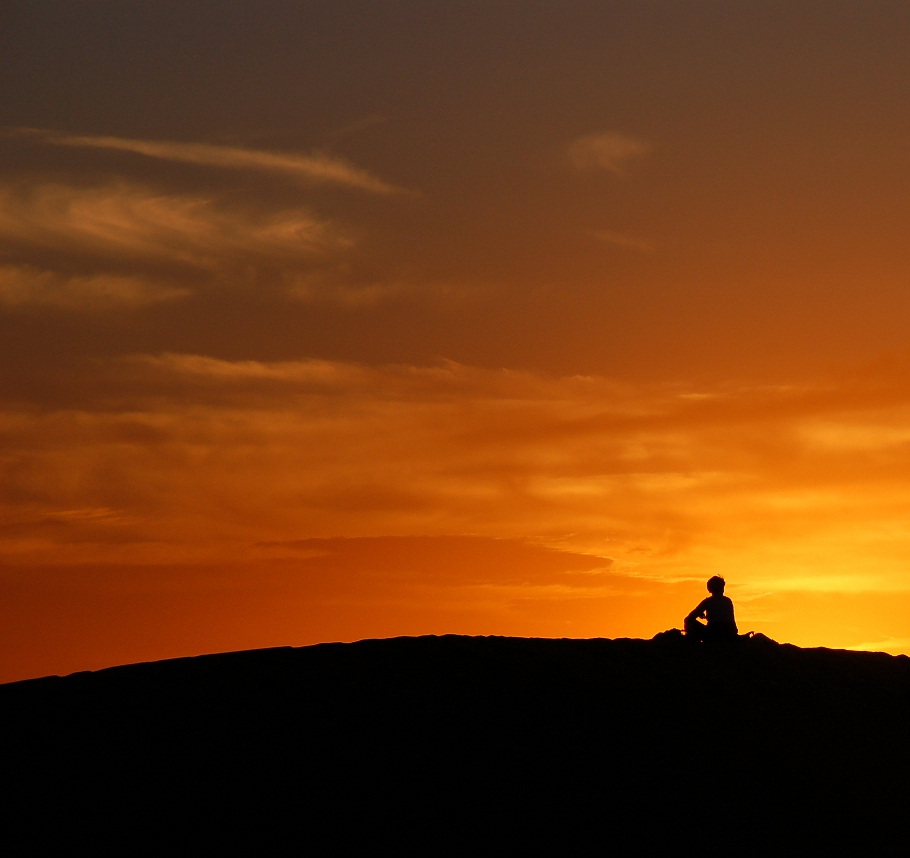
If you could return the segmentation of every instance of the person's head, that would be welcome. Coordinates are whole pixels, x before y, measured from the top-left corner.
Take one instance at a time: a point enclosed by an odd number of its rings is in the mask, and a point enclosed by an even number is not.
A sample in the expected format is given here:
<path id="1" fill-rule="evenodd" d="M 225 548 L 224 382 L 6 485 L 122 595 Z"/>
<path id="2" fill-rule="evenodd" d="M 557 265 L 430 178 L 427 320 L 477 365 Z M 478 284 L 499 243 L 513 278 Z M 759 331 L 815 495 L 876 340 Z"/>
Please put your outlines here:
<path id="1" fill-rule="evenodd" d="M 719 576 L 714 576 L 707 581 L 707 590 L 713 595 L 722 595 L 725 588 L 725 580 Z"/>

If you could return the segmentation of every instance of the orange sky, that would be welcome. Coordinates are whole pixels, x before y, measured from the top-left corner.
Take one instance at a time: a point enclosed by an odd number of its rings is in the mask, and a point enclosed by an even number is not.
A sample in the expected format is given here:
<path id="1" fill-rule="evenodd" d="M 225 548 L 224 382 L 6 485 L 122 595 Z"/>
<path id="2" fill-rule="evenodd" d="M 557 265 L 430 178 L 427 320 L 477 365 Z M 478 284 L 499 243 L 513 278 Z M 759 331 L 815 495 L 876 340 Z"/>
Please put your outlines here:
<path id="1" fill-rule="evenodd" d="M 679 624 L 713 573 L 726 576 L 741 625 L 793 643 L 910 651 L 910 355 L 908 351 L 910 7 L 892 2 L 451 2 L 92 2 L 6 0 L 0 25 L 0 680 L 218 650 L 416 633 L 642 636 Z"/>

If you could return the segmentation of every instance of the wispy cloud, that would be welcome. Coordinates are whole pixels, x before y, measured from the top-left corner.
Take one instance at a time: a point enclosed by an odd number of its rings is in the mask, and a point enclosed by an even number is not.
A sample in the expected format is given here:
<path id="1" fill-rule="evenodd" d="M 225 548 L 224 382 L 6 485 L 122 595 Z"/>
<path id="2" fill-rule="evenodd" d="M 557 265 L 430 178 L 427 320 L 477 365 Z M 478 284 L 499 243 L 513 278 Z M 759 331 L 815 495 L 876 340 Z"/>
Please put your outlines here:
<path id="1" fill-rule="evenodd" d="M 558 378 L 456 365 L 375 367 L 332 361 L 232 361 L 205 354 L 140 355 L 96 366 L 90 380 L 80 373 L 79 409 L 50 401 L 43 385 L 34 385 L 35 402 L 0 407 L 0 558 L 17 563 L 223 562 L 257 558 L 303 538 L 472 534 L 489 538 L 532 538 L 536 543 L 612 559 L 611 573 L 661 586 L 726 574 L 746 628 L 761 619 L 793 638 L 836 645 L 906 636 L 898 627 L 844 629 L 825 612 L 813 613 L 812 600 L 910 600 L 907 560 L 910 454 L 904 430 L 910 415 L 910 373 L 795 388 L 684 388 L 660 385 L 622 385 L 597 377 Z M 556 579 L 525 586 L 517 569 L 511 599 L 536 598 L 537 588 L 566 587 Z M 875 438 L 875 445 L 829 443 L 840 436 Z M 71 510 L 109 510 L 106 515 L 73 515 Z"/>
<path id="2" fill-rule="evenodd" d="M 570 143 L 568 153 L 570 160 L 577 169 L 582 170 L 604 169 L 616 175 L 622 175 L 627 169 L 630 163 L 651 152 L 653 148 L 650 143 L 618 132 L 603 132 L 580 137 Z"/>
<path id="3" fill-rule="evenodd" d="M 206 379 L 231 381 L 246 380 L 275 380 L 297 384 L 315 384 L 337 388 L 363 382 L 372 374 L 366 368 L 334 361 L 315 360 L 299 361 L 269 362 L 251 360 L 243 361 L 229 361 L 202 355 L 180 354 L 130 356 L 124 359 L 126 364 Z"/>
<path id="4" fill-rule="evenodd" d="M 303 155 L 207 144 L 141 140 L 108 136 L 78 136 L 37 129 L 19 129 L 16 133 L 22 136 L 31 136 L 49 145 L 128 152 L 159 160 L 236 170 L 251 170 L 269 172 L 306 183 L 332 184 L 379 194 L 401 193 L 402 189 L 373 176 L 368 172 L 339 158 L 325 154 Z"/>
<path id="5" fill-rule="evenodd" d="M 398 282 L 386 282 L 373 271 L 363 277 L 346 261 L 355 241 L 337 221 L 324 218 L 301 206 L 282 206 L 269 197 L 239 200 L 226 193 L 161 190 L 148 183 L 119 178 L 104 182 L 69 184 L 60 181 L 20 180 L 0 186 L 0 304 L 10 307 L 54 307 L 72 310 L 96 310 L 121 306 L 135 307 L 185 296 L 217 284 L 283 291 L 294 300 L 360 306 L 377 304 L 413 290 Z M 401 190 L 338 158 L 325 154 L 301 155 L 205 144 L 136 140 L 114 137 L 68 135 L 31 128 L 7 133 L 33 139 L 48 145 L 128 152 L 155 159 L 237 170 L 261 170 L 308 184 L 321 183 L 379 194 L 393 194 Z"/>
<path id="6" fill-rule="evenodd" d="M 260 214 L 227 207 L 208 195 L 166 194 L 141 185 L 118 182 L 97 187 L 44 184 L 24 190 L 0 187 L 0 241 L 112 257 L 139 257 L 208 265 L 228 257 L 273 254 L 300 256 L 321 248 L 343 244 L 344 240 L 313 215 L 299 210 Z"/>
<path id="7" fill-rule="evenodd" d="M 342 252 L 351 246 L 351 240 L 329 223 L 304 210 L 260 211 L 240 208 L 203 194 L 166 194 L 142 185 L 119 181 L 94 188 L 48 183 L 25 188 L 0 187 L 0 243 L 9 262 L 0 272 L 0 300 L 9 305 L 37 304 L 73 308 L 93 309 L 120 304 L 133 306 L 188 294 L 205 279 L 235 271 L 269 271 L 277 281 L 312 267 L 317 259 Z"/>
<path id="8" fill-rule="evenodd" d="M 888 638 L 864 642 L 846 647 L 847 649 L 855 651 L 890 652 L 891 653 L 905 653 L 910 647 L 910 637 L 888 637 Z"/>
<path id="9" fill-rule="evenodd" d="M 0 266 L 0 304 L 10 307 L 27 306 L 52 307 L 70 310 L 104 310 L 121 307 L 141 307 L 182 298 L 189 294 L 189 290 L 135 277 L 118 276 L 113 274 L 69 275 L 23 265 L 19 266 Z"/>

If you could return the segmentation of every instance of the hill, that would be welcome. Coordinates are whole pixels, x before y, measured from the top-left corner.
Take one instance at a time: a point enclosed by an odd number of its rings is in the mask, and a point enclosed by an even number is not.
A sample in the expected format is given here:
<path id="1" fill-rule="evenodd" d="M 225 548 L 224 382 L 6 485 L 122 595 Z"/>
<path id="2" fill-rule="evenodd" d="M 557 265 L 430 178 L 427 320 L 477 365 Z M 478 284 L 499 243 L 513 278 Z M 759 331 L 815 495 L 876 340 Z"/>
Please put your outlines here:
<path id="1" fill-rule="evenodd" d="M 48 821 L 33 830 L 38 837 L 69 833 L 190 831 L 207 838 L 257 830 L 261 839 L 294 831 L 312 844 L 326 837 L 338 845 L 369 830 L 374 843 L 410 841 L 426 829 L 447 842 L 513 843 L 521 840 L 598 838 L 602 846 L 740 844 L 830 845 L 863 852 L 903 835 L 910 752 L 910 659 L 882 654 L 799 648 L 761 640 L 715 647 L 676 640 L 564 640 L 445 636 L 379 640 L 210 655 L 0 685 L 0 722 L 3 732 L 2 772 L 14 796 L 7 804 L 11 819 Z"/>

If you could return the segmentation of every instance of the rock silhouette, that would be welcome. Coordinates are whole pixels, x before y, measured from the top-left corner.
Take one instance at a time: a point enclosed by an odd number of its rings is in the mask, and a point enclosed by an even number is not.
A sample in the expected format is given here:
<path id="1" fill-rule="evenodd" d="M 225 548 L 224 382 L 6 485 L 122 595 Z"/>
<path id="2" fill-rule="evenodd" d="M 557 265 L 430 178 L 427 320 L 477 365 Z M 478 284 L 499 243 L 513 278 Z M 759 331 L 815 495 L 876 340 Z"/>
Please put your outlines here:
<path id="1" fill-rule="evenodd" d="M 367 836 L 370 844 L 443 851 L 456 845 L 484 852 L 546 842 L 561 849 L 583 844 L 605 849 L 697 848 L 707 828 L 725 850 L 761 846 L 780 852 L 833 849 L 866 853 L 903 836 L 910 743 L 910 659 L 879 654 L 792 647 L 760 638 L 712 648 L 666 633 L 651 640 L 562 640 L 446 636 L 381 640 L 220 654 L 0 685 L 3 776 L 12 796 L 6 805 L 8 823 L 35 842 L 58 837 L 130 837 L 129 842 L 197 838 L 208 844 L 256 835 L 258 845 L 291 837 L 301 852 L 327 842 L 338 848 Z"/>

